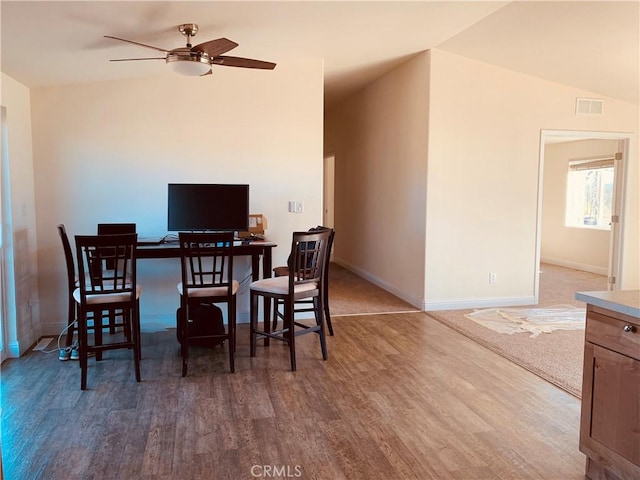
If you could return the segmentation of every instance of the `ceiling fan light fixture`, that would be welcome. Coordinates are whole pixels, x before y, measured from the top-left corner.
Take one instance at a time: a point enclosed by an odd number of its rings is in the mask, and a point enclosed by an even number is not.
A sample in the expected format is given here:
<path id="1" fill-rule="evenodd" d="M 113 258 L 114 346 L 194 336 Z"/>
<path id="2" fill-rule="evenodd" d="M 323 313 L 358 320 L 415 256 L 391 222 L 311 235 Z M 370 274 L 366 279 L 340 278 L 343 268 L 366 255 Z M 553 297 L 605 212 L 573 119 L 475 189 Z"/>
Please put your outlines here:
<path id="1" fill-rule="evenodd" d="M 166 61 L 176 73 L 187 76 L 200 76 L 206 74 L 211 68 L 209 60 L 206 56 L 194 55 L 190 55 L 168 54 L 166 60 Z"/>

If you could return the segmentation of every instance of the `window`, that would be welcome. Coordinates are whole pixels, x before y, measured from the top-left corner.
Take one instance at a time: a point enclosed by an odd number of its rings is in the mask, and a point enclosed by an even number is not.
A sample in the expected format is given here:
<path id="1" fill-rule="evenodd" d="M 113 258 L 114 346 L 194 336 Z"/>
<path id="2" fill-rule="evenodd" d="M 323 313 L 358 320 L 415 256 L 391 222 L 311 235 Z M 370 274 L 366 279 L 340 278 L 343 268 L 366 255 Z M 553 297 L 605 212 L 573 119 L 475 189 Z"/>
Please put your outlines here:
<path id="1" fill-rule="evenodd" d="M 567 186 L 566 219 L 565 220 L 566 226 L 574 227 L 603 229 L 610 230 L 610 224 L 612 212 L 614 179 L 614 160 L 612 155 L 611 158 L 569 161 L 569 168 Z"/>

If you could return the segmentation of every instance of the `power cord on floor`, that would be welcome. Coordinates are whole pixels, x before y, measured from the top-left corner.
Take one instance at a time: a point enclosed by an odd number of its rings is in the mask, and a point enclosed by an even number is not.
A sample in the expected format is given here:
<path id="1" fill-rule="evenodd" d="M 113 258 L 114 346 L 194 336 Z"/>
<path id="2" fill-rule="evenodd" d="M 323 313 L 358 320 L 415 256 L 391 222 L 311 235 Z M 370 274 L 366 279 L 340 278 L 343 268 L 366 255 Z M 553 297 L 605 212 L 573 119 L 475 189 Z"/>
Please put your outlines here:
<path id="1" fill-rule="evenodd" d="M 69 347 L 61 347 L 60 342 L 62 337 L 66 332 L 75 322 L 74 320 L 74 323 L 68 324 L 60 333 L 57 338 L 57 348 L 52 350 L 41 350 L 42 353 L 50 354 L 51 353 L 59 352 L 64 349 L 69 348 L 77 347 L 77 342 L 74 341 L 72 345 Z"/>

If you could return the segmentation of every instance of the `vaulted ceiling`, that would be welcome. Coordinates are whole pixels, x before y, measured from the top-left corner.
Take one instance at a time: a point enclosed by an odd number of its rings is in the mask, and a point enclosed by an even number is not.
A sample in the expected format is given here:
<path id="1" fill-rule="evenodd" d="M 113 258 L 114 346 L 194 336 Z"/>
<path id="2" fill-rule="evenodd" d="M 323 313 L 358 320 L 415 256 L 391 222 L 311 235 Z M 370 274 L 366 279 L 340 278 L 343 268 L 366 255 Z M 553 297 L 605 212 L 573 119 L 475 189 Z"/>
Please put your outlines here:
<path id="1" fill-rule="evenodd" d="M 0 1 L 1 24 L 1 59 L 2 71 L 25 85 L 32 87 L 133 78 L 155 75 L 174 75 L 162 61 L 112 62 L 108 59 L 156 56 L 151 49 L 103 38 L 110 35 L 168 49 L 184 46 L 185 39 L 176 29 L 180 23 L 197 22 L 201 30 L 193 40 L 194 44 L 223 36 L 240 44 L 229 54 L 277 62 L 293 59 L 322 59 L 324 63 L 326 103 L 331 104 L 368 83 L 421 51 L 437 48 L 527 74 L 637 104 L 639 95 L 640 2 L 592 1 L 579 2 L 533 1 L 496 2 L 486 1 L 343 1 L 339 2 L 307 1 L 284 2 L 262 1 L 193 2 L 173 1 L 138 2 L 120 1 L 41 1 Z M 214 75 L 196 80 L 210 82 L 215 89 L 215 76 L 223 73 L 224 67 L 214 67 Z M 261 75 L 267 72 L 250 71 L 246 74 Z"/>

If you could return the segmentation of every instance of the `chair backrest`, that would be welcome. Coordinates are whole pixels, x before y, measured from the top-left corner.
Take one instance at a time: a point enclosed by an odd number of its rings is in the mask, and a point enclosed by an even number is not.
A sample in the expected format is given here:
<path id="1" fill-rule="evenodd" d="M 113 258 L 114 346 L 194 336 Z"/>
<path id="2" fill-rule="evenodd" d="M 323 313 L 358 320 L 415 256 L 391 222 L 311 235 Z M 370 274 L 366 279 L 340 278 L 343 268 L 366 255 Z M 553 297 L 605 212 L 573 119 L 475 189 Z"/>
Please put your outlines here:
<path id="1" fill-rule="evenodd" d="M 100 235 L 124 234 L 131 233 L 136 233 L 136 223 L 97 223 L 97 234 Z"/>
<path id="2" fill-rule="evenodd" d="M 66 266 L 67 272 L 67 280 L 70 294 L 75 288 L 76 277 L 75 266 L 72 249 L 66 231 L 64 224 L 58 224 L 57 229 L 62 243 Z"/>
<path id="3" fill-rule="evenodd" d="M 305 232 L 294 232 L 293 235 L 291 253 L 288 266 L 289 270 L 289 289 L 291 294 L 295 288 L 295 285 L 316 282 L 319 289 L 324 290 L 323 282 L 326 269 L 325 261 L 327 257 L 329 244 L 332 233 L 331 229 L 318 230 Z"/>
<path id="4" fill-rule="evenodd" d="M 226 287 L 228 296 L 233 295 L 233 251 L 234 241 L 233 232 L 188 233 L 179 231 L 183 293 L 188 297 L 189 293 L 194 294 L 194 289 L 203 289 L 215 287 Z"/>
<path id="5" fill-rule="evenodd" d="M 325 285 L 328 281 L 328 272 L 330 261 L 330 257 L 334 239 L 335 234 L 335 230 L 329 227 L 317 226 L 309 230 L 310 232 L 315 231 L 324 231 L 326 230 L 330 232 L 330 235 L 327 247 L 327 251 L 325 257 Z"/>
<path id="6" fill-rule="evenodd" d="M 95 295 L 121 294 L 123 302 L 135 301 L 136 297 L 136 251 L 137 233 L 115 235 L 76 235 L 75 238 L 80 288 L 81 303 L 86 303 L 86 296 Z"/>
<path id="7" fill-rule="evenodd" d="M 330 236 L 327 254 L 325 261 L 328 269 L 328 264 L 335 234 L 335 230 L 329 227 L 317 226 L 318 227 L 313 227 L 308 230 L 308 232 L 329 231 L 331 235 Z M 290 264 L 292 256 L 291 252 L 286 264 Z"/>
<path id="8" fill-rule="evenodd" d="M 136 233 L 136 223 L 97 223 L 97 235 L 106 235 L 123 234 Z M 113 269 L 113 263 L 108 261 L 107 268 L 109 269 Z"/>

